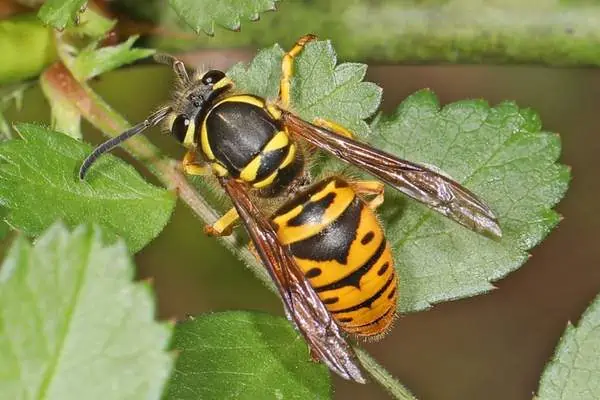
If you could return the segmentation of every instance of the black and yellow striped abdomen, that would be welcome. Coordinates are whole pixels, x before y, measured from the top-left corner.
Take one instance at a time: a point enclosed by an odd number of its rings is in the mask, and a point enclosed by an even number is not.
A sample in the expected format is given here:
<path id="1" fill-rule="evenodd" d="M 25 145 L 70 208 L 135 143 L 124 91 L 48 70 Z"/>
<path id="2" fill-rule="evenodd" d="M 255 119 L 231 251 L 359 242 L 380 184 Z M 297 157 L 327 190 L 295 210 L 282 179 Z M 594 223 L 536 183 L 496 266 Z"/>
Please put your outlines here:
<path id="1" fill-rule="evenodd" d="M 345 331 L 361 336 L 371 336 L 383 333 L 390 325 L 395 315 L 397 296 L 397 281 L 391 252 L 381 227 L 374 213 L 344 180 L 334 177 L 316 184 L 290 201 L 278 210 L 272 218 L 277 228 L 278 236 L 282 243 L 289 246 L 297 263 L 323 302 L 339 324 Z"/>
<path id="2" fill-rule="evenodd" d="M 303 171 L 303 157 L 297 146 L 291 139 L 281 121 L 271 114 L 263 99 L 249 95 L 236 95 L 227 97 L 214 105 L 207 113 L 200 128 L 200 143 L 202 151 L 216 173 L 220 176 L 231 176 L 247 183 L 256 189 L 260 189 L 263 195 L 277 195 Z"/>

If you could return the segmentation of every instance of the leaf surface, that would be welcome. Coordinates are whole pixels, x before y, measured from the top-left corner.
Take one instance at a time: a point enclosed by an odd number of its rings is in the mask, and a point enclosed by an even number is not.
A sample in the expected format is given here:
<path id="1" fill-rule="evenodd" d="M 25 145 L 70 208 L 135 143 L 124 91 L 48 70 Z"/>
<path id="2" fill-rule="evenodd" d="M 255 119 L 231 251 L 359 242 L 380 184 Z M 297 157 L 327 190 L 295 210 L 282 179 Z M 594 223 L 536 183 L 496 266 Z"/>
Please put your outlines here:
<path id="1" fill-rule="evenodd" d="M 260 313 L 236 311 L 202 315 L 196 319 L 181 323 L 176 326 L 172 347 L 179 353 L 175 371 L 167 387 L 165 399 L 240 399 L 329 399 L 331 395 L 329 376 L 326 367 L 311 360 L 307 346 L 288 321 L 283 318 Z"/>
<path id="2" fill-rule="evenodd" d="M 59 218 L 70 226 L 76 226 L 84 222 L 99 223 L 108 229 L 107 238 L 114 240 L 120 234 L 133 252 L 137 251 L 158 235 L 169 219 L 175 204 L 175 194 L 146 183 L 131 166 L 111 155 L 102 157 L 83 182 L 79 180 L 77 174 L 81 162 L 91 151 L 90 147 L 59 132 L 51 131 L 40 126 L 29 124 L 21 124 L 16 126 L 22 138 L 5 142 L 0 145 L 0 204 L 6 208 L 8 213 L 6 220 L 12 226 L 31 235 L 38 235 Z"/>
<path id="3" fill-rule="evenodd" d="M 102 243 L 100 230 L 82 227 L 70 232 L 61 224 L 55 224 L 39 238 L 33 247 L 21 235 L 13 244 L 0 270 L 0 393 L 0 398 L 5 399 L 158 399 L 173 363 L 172 356 L 166 350 L 172 327 L 154 322 L 155 306 L 147 284 L 133 283 L 134 268 L 122 242 L 108 247 Z"/>
<path id="4" fill-rule="evenodd" d="M 240 30 L 242 19 L 247 20 L 254 21 L 258 20 L 261 12 L 275 10 L 275 4 L 277 0 L 197 0 L 193 1 L 185 0 L 170 0 L 170 4 L 180 18 L 188 25 L 197 32 L 203 31 L 210 35 L 214 34 L 215 23 L 231 30 Z"/>
<path id="5" fill-rule="evenodd" d="M 61 30 L 68 26 L 74 25 L 85 8 L 87 1 L 85 0 L 46 0 L 38 12 L 38 17 L 46 24 L 50 25 L 57 29 Z"/>
<path id="6" fill-rule="evenodd" d="M 576 327 L 569 323 L 557 348 L 553 359 L 547 366 L 541 378 L 538 394 L 538 400 L 568 400 L 572 399 L 585 400 L 591 400 L 600 398 L 600 295 L 594 301 L 585 312 Z"/>

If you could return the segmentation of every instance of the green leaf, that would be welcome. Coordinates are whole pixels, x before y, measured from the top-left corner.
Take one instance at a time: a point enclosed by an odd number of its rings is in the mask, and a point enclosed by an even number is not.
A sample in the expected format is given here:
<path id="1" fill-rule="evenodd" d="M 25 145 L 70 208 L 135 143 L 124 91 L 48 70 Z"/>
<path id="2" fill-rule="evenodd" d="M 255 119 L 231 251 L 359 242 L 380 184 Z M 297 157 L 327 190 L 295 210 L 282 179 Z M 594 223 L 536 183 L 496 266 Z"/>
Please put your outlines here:
<path id="1" fill-rule="evenodd" d="M 404 101 L 393 116 L 376 120 L 372 125 L 368 143 L 405 159 L 438 167 L 481 197 L 497 214 L 505 237 L 498 242 L 485 238 L 462 227 L 388 187 L 386 193 L 386 201 L 379 211 L 395 256 L 395 263 L 400 275 L 400 309 L 405 312 L 423 309 L 434 303 L 478 294 L 493 289 L 492 283 L 527 261 L 529 249 L 540 242 L 559 221 L 560 217 L 551 209 L 563 196 L 568 186 L 569 169 L 556 163 L 560 153 L 559 136 L 541 131 L 541 123 L 535 112 L 520 109 L 512 103 L 503 103 L 492 109 L 483 101 L 463 101 L 448 105 L 441 109 L 435 96 L 430 91 L 421 91 Z M 310 43 L 297 59 L 295 76 L 292 82 L 292 109 L 308 121 L 318 115 L 348 127 L 360 136 L 369 131 L 362 119 L 371 115 L 379 104 L 381 92 L 374 84 L 361 83 L 365 67 L 358 64 L 341 64 L 334 68 L 335 55 L 327 42 Z M 260 53 L 246 71 L 239 65 L 231 69 L 232 76 L 242 91 L 248 90 L 267 97 L 276 97 L 282 51 L 277 46 Z M 339 166 L 340 162 L 327 162 L 328 170 L 334 165 Z"/>
<path id="2" fill-rule="evenodd" d="M 98 48 L 96 49 L 96 44 L 93 44 L 80 52 L 70 67 L 71 71 L 79 81 L 84 81 L 104 73 L 141 59 L 148 57 L 154 54 L 156 50 L 150 49 L 133 49 L 132 46 L 139 36 L 130 36 L 128 40 L 118 45 Z"/>
<path id="3" fill-rule="evenodd" d="M 363 135 L 368 134 L 370 130 L 364 120 L 372 115 L 377 109 L 381 101 L 382 89 L 370 82 L 362 82 L 367 68 L 366 64 L 344 63 L 336 66 L 336 56 L 330 41 L 319 41 L 308 44 L 297 60 L 292 85 L 291 109 L 310 122 L 316 117 L 324 118 L 342 125 L 356 133 Z M 260 95 L 267 98 L 275 98 L 278 92 L 282 58 L 285 52 L 277 45 L 270 49 L 261 51 L 245 71 L 244 64 L 236 64 L 228 73 L 240 90 Z"/>
<path id="4" fill-rule="evenodd" d="M 57 29 L 61 30 L 68 26 L 72 26 L 78 22 L 79 14 L 81 14 L 85 8 L 87 1 L 85 0 L 46 0 L 38 12 L 38 16 L 44 23 L 52 26 Z"/>
<path id="5" fill-rule="evenodd" d="M 237 311 L 202 315 L 198 318 L 181 323 L 176 326 L 172 347 L 179 353 L 175 370 L 167 387 L 165 399 L 216 399 L 331 399 L 331 393 L 329 377 L 326 367 L 311 360 L 306 343 L 298 335 L 286 319 L 259 313 Z"/>
<path id="6" fill-rule="evenodd" d="M 576 328 L 569 323 L 558 345 L 553 359 L 547 366 L 541 378 L 538 396 L 538 400 L 591 400 L 600 398 L 600 296 L 598 296 L 583 315 Z"/>
<path id="7" fill-rule="evenodd" d="M 170 4 L 181 19 L 198 33 L 202 30 L 207 34 L 212 35 L 214 32 L 215 23 L 226 28 L 233 30 L 239 30 L 241 27 L 241 20 L 242 18 L 254 21 L 258 20 L 261 12 L 274 10 L 276 0 L 197 0 L 193 1 L 185 0 L 170 0 Z"/>
<path id="8" fill-rule="evenodd" d="M 401 290 L 400 306 L 403 311 L 412 311 L 424 308 L 432 303 L 470 296 L 493 289 L 491 282 L 499 279 L 528 260 L 528 250 L 539 243 L 560 220 L 560 216 L 550 209 L 564 196 L 571 175 L 567 167 L 556 163 L 561 149 L 558 135 L 541 131 L 541 122 L 536 114 L 529 109 L 521 110 L 514 103 L 506 102 L 491 109 L 485 101 L 475 100 L 460 101 L 440 108 L 437 98 L 430 91 L 424 90 L 412 95 L 401 104 L 393 116 L 380 119 L 373 127 L 371 143 L 401 157 L 420 163 L 433 164 L 481 197 L 496 213 L 503 231 L 502 241 L 493 241 L 466 229 L 417 203 L 388 190 L 387 200 L 380 212 L 387 228 L 386 232 L 395 253 L 395 261 L 400 274 Z"/>
<path id="9" fill-rule="evenodd" d="M 40 237 L 33 246 L 21 237 L 16 240 L 0 270 L 0 392 L 0 399 L 158 399 L 172 365 L 172 356 L 165 351 L 171 332 L 171 326 L 154 322 L 154 301 L 147 285 L 132 282 L 135 271 L 122 242 L 108 247 L 102 244 L 100 230 L 80 227 L 70 233 L 61 224 L 56 224 Z"/>
<path id="10" fill-rule="evenodd" d="M 77 35 L 91 37 L 89 38 L 101 39 L 105 38 L 107 34 L 116 25 L 117 21 L 106 18 L 101 14 L 89 8 L 88 7 L 85 11 L 79 14 L 79 22 L 77 25 L 71 26 L 67 29 L 67 33 L 74 36 Z"/>
<path id="11" fill-rule="evenodd" d="M 22 124 L 16 126 L 23 140 L 11 140 L 0 145 L 0 204 L 7 208 L 9 213 L 7 219 L 10 225 L 29 234 L 38 235 L 56 220 L 61 219 L 71 227 L 86 222 L 99 223 L 108 228 L 107 238 L 114 240 L 117 235 L 123 237 L 131 250 L 136 252 L 158 235 L 169 219 L 175 203 L 175 194 L 146 183 L 132 167 L 112 156 L 102 157 L 84 181 L 78 180 L 77 171 L 82 161 L 91 151 L 90 147 L 63 134 L 30 124 Z"/>

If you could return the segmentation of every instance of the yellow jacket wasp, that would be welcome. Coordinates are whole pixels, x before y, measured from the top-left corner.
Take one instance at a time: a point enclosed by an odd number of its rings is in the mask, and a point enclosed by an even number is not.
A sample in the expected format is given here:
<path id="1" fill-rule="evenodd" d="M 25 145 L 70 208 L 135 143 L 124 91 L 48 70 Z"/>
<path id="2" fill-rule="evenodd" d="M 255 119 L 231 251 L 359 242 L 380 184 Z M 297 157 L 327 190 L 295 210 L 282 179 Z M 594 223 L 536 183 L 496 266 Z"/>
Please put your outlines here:
<path id="1" fill-rule="evenodd" d="M 377 336 L 386 332 L 395 317 L 397 297 L 397 280 L 390 248 L 374 212 L 383 201 L 383 182 L 470 229 L 490 237 L 501 237 L 501 231 L 493 212 L 472 193 L 456 182 L 423 166 L 401 159 L 353 139 L 352 133 L 336 123 L 320 119 L 308 122 L 289 111 L 291 83 L 294 59 L 314 36 L 308 35 L 301 38 L 283 58 L 279 97 L 273 102 L 251 94 L 236 93 L 233 81 L 220 71 L 214 70 L 190 77 L 181 61 L 166 55 L 156 56 L 157 61 L 171 65 L 181 87 L 171 104 L 159 109 L 138 125 L 97 147 L 82 164 L 80 171 L 81 180 L 98 157 L 132 136 L 163 121 L 172 135 L 188 149 L 182 163 L 187 174 L 214 176 L 235 206 L 205 231 L 213 235 L 228 235 L 239 218 L 244 223 L 259 258 L 265 266 L 279 291 L 287 315 L 307 341 L 314 359 L 321 361 L 343 378 L 361 382 L 365 381 L 351 348 L 341 331 L 360 336 Z M 305 146 L 314 146 L 366 171 L 380 180 L 376 181 L 351 181 L 335 175 L 305 188 Z M 262 199 L 279 199 L 284 196 L 289 199 L 268 217 L 257 204 Z"/>

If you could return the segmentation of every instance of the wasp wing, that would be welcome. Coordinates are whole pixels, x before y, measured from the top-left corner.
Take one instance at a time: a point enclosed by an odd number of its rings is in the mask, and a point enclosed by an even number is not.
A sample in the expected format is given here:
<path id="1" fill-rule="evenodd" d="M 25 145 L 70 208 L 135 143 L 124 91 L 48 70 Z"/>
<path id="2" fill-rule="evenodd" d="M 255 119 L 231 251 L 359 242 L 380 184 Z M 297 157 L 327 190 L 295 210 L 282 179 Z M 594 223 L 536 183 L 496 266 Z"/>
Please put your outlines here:
<path id="1" fill-rule="evenodd" d="M 311 350 L 311 355 L 325 363 L 330 369 L 345 379 L 365 383 L 353 351 L 342 335 L 338 326 L 326 308 L 297 265 L 288 249 L 281 244 L 271 223 L 251 200 L 248 195 L 245 187 L 240 183 L 232 179 L 226 180 L 222 179 L 221 183 L 232 201 L 247 230 L 261 260 L 266 267 L 278 290 L 283 301 L 286 314 L 305 338 Z"/>
<path id="2" fill-rule="evenodd" d="M 476 195 L 456 182 L 423 166 L 404 160 L 355 140 L 351 139 L 310 123 L 287 111 L 282 111 L 283 122 L 292 133 L 301 137 L 318 148 L 325 150 L 346 162 L 360 167 L 405 194 L 421 202 L 447 217 L 472 230 L 493 238 L 500 238 L 502 234 L 494 213 Z"/>

